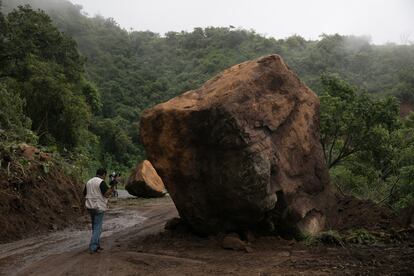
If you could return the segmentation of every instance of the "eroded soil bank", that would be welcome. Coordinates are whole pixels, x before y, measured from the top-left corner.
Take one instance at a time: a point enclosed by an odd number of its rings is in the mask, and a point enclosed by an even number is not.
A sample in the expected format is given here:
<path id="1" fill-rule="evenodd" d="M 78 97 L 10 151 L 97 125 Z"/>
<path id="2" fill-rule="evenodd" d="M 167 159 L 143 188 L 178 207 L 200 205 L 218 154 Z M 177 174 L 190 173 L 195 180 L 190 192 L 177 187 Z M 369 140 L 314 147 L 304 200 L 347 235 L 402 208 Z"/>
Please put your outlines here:
<path id="1" fill-rule="evenodd" d="M 184 230 L 164 231 L 165 222 L 178 215 L 170 197 L 158 199 L 146 200 L 130 198 L 111 200 L 111 209 L 107 214 L 104 224 L 103 245 L 105 249 L 100 254 L 88 255 L 87 248 L 90 233 L 87 222 L 78 229 L 70 229 L 16 242 L 0 245 L 0 275 L 173 275 L 327 275 L 408 275 L 414 271 L 414 242 L 412 238 L 413 233 L 408 233 L 405 240 L 379 240 L 368 244 L 360 243 L 348 244 L 343 246 L 321 244 L 309 245 L 305 242 L 297 242 L 275 237 L 260 237 L 249 245 L 254 250 L 250 253 L 239 251 L 225 250 L 221 248 L 221 237 L 200 238 Z"/>
<path id="2" fill-rule="evenodd" d="M 54 158 L 51 154 L 41 151 L 35 147 L 25 144 L 6 146 L 2 144 L 0 148 L 0 244 L 13 241 L 62 229 L 78 224 L 81 217 L 83 208 L 82 191 L 84 184 L 68 172 L 66 163 L 60 159 Z"/>

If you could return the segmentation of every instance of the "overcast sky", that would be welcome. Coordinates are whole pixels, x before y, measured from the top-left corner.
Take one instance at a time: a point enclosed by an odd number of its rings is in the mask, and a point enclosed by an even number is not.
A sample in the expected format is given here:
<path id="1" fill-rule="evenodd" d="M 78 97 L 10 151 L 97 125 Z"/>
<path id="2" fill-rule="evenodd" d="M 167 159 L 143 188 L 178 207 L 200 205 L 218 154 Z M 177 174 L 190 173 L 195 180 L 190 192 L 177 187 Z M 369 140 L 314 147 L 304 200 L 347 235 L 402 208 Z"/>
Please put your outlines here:
<path id="1" fill-rule="evenodd" d="M 414 0 L 254 0 L 123 0 L 70 0 L 74 3 L 82 5 L 85 11 L 91 16 L 99 14 L 105 17 L 112 17 L 124 28 L 138 30 L 148 30 L 162 34 L 169 31 L 179 31 L 184 30 L 191 31 L 194 27 L 223 26 L 227 27 L 231 25 L 247 29 L 254 29 L 258 33 L 277 38 L 283 38 L 294 34 L 298 34 L 308 39 L 316 39 L 322 33 L 330 34 L 337 33 L 345 35 L 349 34 L 370 36 L 373 43 L 380 44 L 388 42 L 403 43 L 414 42 Z"/>

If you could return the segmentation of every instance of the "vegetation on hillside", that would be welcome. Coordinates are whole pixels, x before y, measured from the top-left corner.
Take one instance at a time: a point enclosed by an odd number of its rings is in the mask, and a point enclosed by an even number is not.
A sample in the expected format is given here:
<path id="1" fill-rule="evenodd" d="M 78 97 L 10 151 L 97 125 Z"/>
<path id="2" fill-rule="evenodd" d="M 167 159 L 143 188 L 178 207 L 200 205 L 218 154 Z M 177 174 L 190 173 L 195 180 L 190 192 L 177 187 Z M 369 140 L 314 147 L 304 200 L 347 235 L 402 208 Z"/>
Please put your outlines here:
<path id="1" fill-rule="evenodd" d="M 161 35 L 148 31 L 127 31 L 119 27 L 115 21 L 100 16 L 88 17 L 83 14 L 81 7 L 62 0 L 3 0 L 3 13 L 0 17 L 0 62 L 5 65 L 0 68 L 0 82 L 1 100 L 11 110 L 0 113 L 1 133 L 11 139 L 37 139 L 41 145 L 56 147 L 61 152 L 84 164 L 94 160 L 108 167 L 126 170 L 145 157 L 138 138 L 137 123 L 142 110 L 189 90 L 194 89 L 227 67 L 266 54 L 280 54 L 305 83 L 321 96 L 321 139 L 334 183 L 343 191 L 397 206 L 405 206 L 414 199 L 414 178 L 413 115 L 403 119 L 399 117 L 399 100 L 408 106 L 414 104 L 414 45 L 372 45 L 366 37 L 322 35 L 319 40 L 310 41 L 296 35 L 283 39 L 268 38 L 253 31 L 223 27 L 196 28 L 190 32 L 171 32 Z M 29 3 L 32 7 L 46 10 L 47 14 L 24 7 L 14 10 L 17 5 Z M 7 102 L 17 102 L 12 107 Z"/>
<path id="2" fill-rule="evenodd" d="M 1 134 L 5 141 L 13 139 L 23 142 L 37 143 L 41 146 L 57 150 L 67 156 L 84 149 L 86 144 L 93 144 L 94 136 L 89 130 L 93 112 L 98 112 L 101 106 L 99 93 L 92 83 L 86 79 L 84 68 L 85 59 L 81 56 L 73 39 L 59 31 L 53 24 L 49 16 L 42 11 L 34 11 L 29 7 L 21 7 L 5 15 L 0 14 L 0 26 L 2 37 L 0 45 L 1 50 L 0 57 L 0 85 L 2 108 L 0 115 L 2 133 Z"/>
<path id="3" fill-rule="evenodd" d="M 379 99 L 374 99 L 365 93 L 358 90 L 336 76 L 328 75 L 322 75 L 321 106 L 321 142 L 324 150 L 326 163 L 330 169 L 331 179 L 342 193 L 351 194 L 399 207 L 404 207 L 414 200 L 414 185 L 413 181 L 414 171 L 414 113 L 404 119 L 400 118 L 398 101 L 393 97 L 387 97 Z"/>

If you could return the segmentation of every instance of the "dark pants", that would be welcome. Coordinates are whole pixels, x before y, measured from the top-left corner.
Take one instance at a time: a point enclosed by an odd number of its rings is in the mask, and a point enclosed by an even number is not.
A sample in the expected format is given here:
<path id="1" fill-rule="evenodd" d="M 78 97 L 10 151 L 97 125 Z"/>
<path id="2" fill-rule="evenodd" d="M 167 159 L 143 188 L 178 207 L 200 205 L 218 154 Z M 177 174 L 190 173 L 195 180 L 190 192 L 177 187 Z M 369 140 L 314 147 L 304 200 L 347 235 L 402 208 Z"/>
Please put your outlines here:
<path id="1" fill-rule="evenodd" d="M 88 209 L 89 214 L 90 214 L 92 226 L 92 235 L 91 240 L 89 246 L 89 250 L 92 252 L 97 250 L 100 246 L 100 236 L 102 231 L 102 227 L 103 219 L 104 212 L 96 209 Z"/>

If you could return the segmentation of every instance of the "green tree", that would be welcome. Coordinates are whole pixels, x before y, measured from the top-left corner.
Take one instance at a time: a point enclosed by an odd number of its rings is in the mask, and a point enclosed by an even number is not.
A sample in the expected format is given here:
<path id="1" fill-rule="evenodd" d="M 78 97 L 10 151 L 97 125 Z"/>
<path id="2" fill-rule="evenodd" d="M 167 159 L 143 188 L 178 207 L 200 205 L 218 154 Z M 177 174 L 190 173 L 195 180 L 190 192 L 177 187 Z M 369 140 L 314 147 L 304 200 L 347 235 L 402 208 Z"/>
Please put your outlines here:
<path id="1" fill-rule="evenodd" d="M 97 119 L 92 125 L 92 129 L 100 138 L 100 144 L 102 148 L 101 161 L 104 163 L 111 163 L 116 165 L 114 166 L 126 166 L 131 167 L 135 165 L 136 159 L 137 157 L 135 156 L 138 152 L 126 130 L 125 126 L 128 122 L 124 119 L 119 116 L 111 119 L 107 118 L 103 119 Z M 110 162 L 106 161 L 110 160 Z"/>
<path id="2" fill-rule="evenodd" d="M 414 116 L 413 112 L 407 119 L 400 119 L 398 104 L 395 98 L 374 99 L 361 92 L 336 76 L 325 76 L 321 77 L 324 90 L 321 96 L 321 141 L 325 154 L 325 158 L 330 170 L 332 180 L 343 193 L 349 193 L 393 206 L 398 207 L 408 206 L 414 199 L 413 175 L 414 171 Z"/>
<path id="3" fill-rule="evenodd" d="M 91 83 L 87 81 L 84 75 L 84 60 L 78 52 L 74 41 L 60 32 L 57 28 L 53 26 L 51 20 L 44 12 L 34 11 L 29 7 L 25 6 L 12 11 L 0 22 L 2 27 L 5 31 L 1 46 L 4 50 L 1 59 L 5 65 L 0 70 L 0 74 L 6 82 L 10 91 L 17 91 L 26 103 L 24 110 L 26 115 L 32 120 L 32 128 L 39 136 L 41 143 L 45 145 L 56 143 L 63 147 L 72 148 L 78 146 L 87 133 L 92 110 L 96 112 L 101 108 L 97 91 Z"/>
<path id="4" fill-rule="evenodd" d="M 414 113 L 411 113 L 407 118 L 403 119 L 403 126 L 395 133 L 393 143 L 395 150 L 396 148 L 395 161 L 394 182 L 387 197 L 386 196 L 385 201 L 400 208 L 406 207 L 414 202 Z"/>
<path id="5" fill-rule="evenodd" d="M 15 141 L 22 141 L 31 143 L 36 142 L 36 136 L 30 131 L 31 123 L 30 119 L 24 115 L 24 110 L 25 102 L 20 98 L 17 92 L 8 90 L 5 84 L 1 83 L 0 84 L 0 136 L 2 141 L 12 142 Z"/>
<path id="6" fill-rule="evenodd" d="M 359 152 L 366 151 L 380 155 L 381 149 L 386 141 L 382 138 L 399 127 L 399 110 L 397 101 L 393 98 L 389 98 L 378 100 L 374 100 L 364 93 L 358 93 L 355 88 L 350 85 L 336 76 L 328 75 L 323 75 L 322 78 L 323 91 L 320 96 L 321 104 L 321 142 L 323 147 L 325 159 L 328 166 L 330 168 L 338 164 L 344 159 Z"/>

